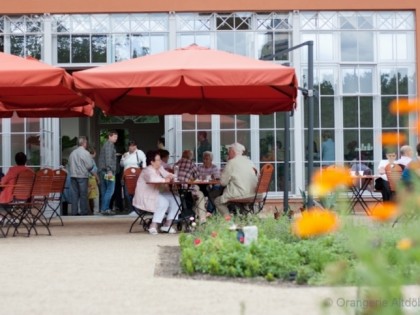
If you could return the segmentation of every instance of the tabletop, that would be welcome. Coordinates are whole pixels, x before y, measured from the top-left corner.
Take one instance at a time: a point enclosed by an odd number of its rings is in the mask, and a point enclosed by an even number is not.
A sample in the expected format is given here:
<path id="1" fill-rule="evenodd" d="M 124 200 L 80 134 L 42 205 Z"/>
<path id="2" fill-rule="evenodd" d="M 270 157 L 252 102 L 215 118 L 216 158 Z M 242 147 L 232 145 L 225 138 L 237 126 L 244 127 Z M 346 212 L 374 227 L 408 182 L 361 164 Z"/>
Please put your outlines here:
<path id="1" fill-rule="evenodd" d="M 210 181 L 204 180 L 195 180 L 193 181 L 180 181 L 162 182 L 145 182 L 148 184 L 169 184 L 190 185 L 218 185 L 220 184 L 220 180 L 208 180 Z"/>
<path id="2" fill-rule="evenodd" d="M 378 178 L 381 176 L 379 175 L 351 175 L 351 178 L 354 179 L 373 179 Z"/>

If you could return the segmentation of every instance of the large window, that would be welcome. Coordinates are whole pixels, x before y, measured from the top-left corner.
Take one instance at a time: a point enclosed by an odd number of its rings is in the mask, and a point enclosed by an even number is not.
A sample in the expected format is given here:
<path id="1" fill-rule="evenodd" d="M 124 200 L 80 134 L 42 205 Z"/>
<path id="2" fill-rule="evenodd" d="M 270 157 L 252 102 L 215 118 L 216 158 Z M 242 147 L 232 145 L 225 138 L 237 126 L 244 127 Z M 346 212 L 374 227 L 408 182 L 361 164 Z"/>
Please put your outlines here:
<path id="1" fill-rule="evenodd" d="M 39 118 L 20 118 L 15 115 L 12 119 L 9 120 L 10 124 L 4 124 L 3 128 L 2 141 L 10 144 L 9 149 L 2 152 L 3 153 L 2 160 L 10 161 L 11 166 L 15 164 L 14 158 L 16 153 L 23 152 L 26 154 L 28 160 L 27 165 L 34 167 L 40 167 L 40 165 L 45 165 L 45 161 L 41 158 L 45 153 L 42 148 L 41 141 L 44 136 L 44 132 L 42 131 Z"/>
<path id="2" fill-rule="evenodd" d="M 324 134 L 329 134 L 334 145 L 334 164 L 344 164 L 350 166 L 354 163 L 365 163 L 375 171 L 375 164 L 382 158 L 383 152 L 379 139 L 380 134 L 385 130 L 399 131 L 408 135 L 409 123 L 407 116 L 390 115 L 388 108 L 393 99 L 405 97 L 414 97 L 416 93 L 415 51 L 414 44 L 414 17 L 412 12 L 303 12 L 301 16 L 301 24 L 302 40 L 314 40 L 315 56 L 315 88 L 316 92 L 315 103 L 315 149 L 319 144 L 320 152 L 314 152 L 315 161 L 320 154 L 320 165 L 325 164 L 323 160 L 322 144 L 325 140 Z M 302 56 L 302 83 L 306 85 L 307 67 L 306 56 Z M 304 107 L 305 130 L 308 126 L 307 115 L 307 107 Z"/>
<path id="3" fill-rule="evenodd" d="M 165 51 L 168 49 L 168 14 L 93 14 L 91 15 L 53 15 L 53 23 L 54 45 L 56 45 L 56 54 L 54 54 L 54 63 L 63 64 L 94 64 L 115 62 Z"/>
<path id="4" fill-rule="evenodd" d="M 289 160 L 294 161 L 294 144 L 292 141 L 290 147 L 286 147 L 284 142 L 285 140 L 285 132 L 284 127 L 285 119 L 285 115 L 290 115 L 287 113 L 277 113 L 270 115 L 263 115 L 259 116 L 259 124 L 260 128 L 259 135 L 259 158 L 261 166 L 265 163 L 272 163 L 275 167 L 275 171 L 272 183 L 271 184 L 270 191 L 284 191 L 285 181 L 289 181 L 288 187 L 291 188 L 294 181 L 294 162 L 292 162 L 291 173 L 293 175 L 286 177 L 284 170 L 284 165 L 286 150 L 289 150 L 290 157 Z M 291 136 L 293 139 L 293 128 L 291 128 Z"/>
<path id="5" fill-rule="evenodd" d="M 216 13 L 202 13 L 198 14 L 192 13 L 182 13 L 176 15 L 177 23 L 177 47 L 184 47 L 194 43 L 201 46 L 213 48 L 264 60 L 278 60 L 284 62 L 289 61 L 289 53 L 280 52 L 289 47 L 291 35 L 292 27 L 289 13 L 232 13 L 228 14 Z"/>
<path id="6" fill-rule="evenodd" d="M 43 17 L 41 16 L 36 15 L 32 16 L 0 16 L 0 51 L 23 57 L 30 56 L 39 59 L 43 58 L 44 25 Z"/>

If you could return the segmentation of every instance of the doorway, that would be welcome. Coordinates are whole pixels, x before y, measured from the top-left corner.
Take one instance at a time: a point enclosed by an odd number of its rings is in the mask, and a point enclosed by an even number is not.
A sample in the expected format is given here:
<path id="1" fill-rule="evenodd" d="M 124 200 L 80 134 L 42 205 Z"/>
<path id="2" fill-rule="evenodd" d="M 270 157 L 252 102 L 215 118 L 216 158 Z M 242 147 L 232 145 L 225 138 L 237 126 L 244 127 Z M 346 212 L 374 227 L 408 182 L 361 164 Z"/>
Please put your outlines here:
<path id="1" fill-rule="evenodd" d="M 122 154 L 128 150 L 128 142 L 131 140 L 135 140 L 138 145 L 138 148 L 146 153 L 146 152 L 157 148 L 157 140 L 164 135 L 164 116 L 126 116 L 106 117 L 100 114 L 96 116 L 96 124 L 91 132 L 91 139 L 95 139 L 94 144 L 99 150 L 102 145 L 100 136 L 105 131 L 114 129 L 118 131 L 118 140 L 116 144 L 116 148 L 117 152 Z"/>

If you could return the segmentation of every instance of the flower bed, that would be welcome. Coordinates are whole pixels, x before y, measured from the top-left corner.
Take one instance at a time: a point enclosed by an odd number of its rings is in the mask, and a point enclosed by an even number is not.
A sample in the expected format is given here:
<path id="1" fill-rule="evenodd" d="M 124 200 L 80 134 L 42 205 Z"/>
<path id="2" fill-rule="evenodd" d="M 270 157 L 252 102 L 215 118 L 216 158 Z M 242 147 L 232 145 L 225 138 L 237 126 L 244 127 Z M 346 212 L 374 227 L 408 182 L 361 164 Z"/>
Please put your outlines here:
<path id="1" fill-rule="evenodd" d="M 411 229 L 415 229 L 419 222 L 415 220 L 408 224 L 401 224 L 392 229 L 390 225 L 377 225 L 365 218 L 358 223 L 351 217 L 343 218 L 340 230 L 335 233 L 316 237 L 300 238 L 294 234 L 290 221 L 286 217 L 279 220 L 269 219 L 247 218 L 235 223 L 242 225 L 256 225 L 259 231 L 258 240 L 247 246 L 241 243 L 236 231 L 228 230 L 232 223 L 220 218 L 210 220 L 205 226 L 190 234 L 184 234 L 180 235 L 181 257 L 181 263 L 183 271 L 188 274 L 199 273 L 232 277 L 263 277 L 269 281 L 277 279 L 304 284 L 322 285 L 327 284 L 354 284 L 370 282 L 369 269 L 366 263 L 385 265 L 387 273 L 391 274 L 405 283 L 419 283 L 420 277 L 420 251 L 413 246 L 412 240 L 405 237 Z M 364 255 L 363 264 L 361 264 L 360 255 Z M 384 261 L 377 261 L 380 257 Z"/>

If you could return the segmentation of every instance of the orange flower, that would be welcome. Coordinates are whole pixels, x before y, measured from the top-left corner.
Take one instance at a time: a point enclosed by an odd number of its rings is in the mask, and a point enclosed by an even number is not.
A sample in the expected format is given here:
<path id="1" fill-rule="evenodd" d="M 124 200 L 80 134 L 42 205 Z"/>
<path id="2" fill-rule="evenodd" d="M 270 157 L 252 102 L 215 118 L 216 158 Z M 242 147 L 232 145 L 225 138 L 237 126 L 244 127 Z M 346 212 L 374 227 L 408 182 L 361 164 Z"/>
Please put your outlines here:
<path id="1" fill-rule="evenodd" d="M 393 114 L 407 114 L 417 110 L 420 108 L 420 101 L 417 99 L 411 99 L 404 98 L 400 99 L 396 99 L 391 102 L 389 107 L 389 111 Z"/>
<path id="2" fill-rule="evenodd" d="M 382 144 L 385 145 L 399 145 L 406 142 L 406 136 L 403 134 L 398 133 L 394 132 L 384 132 L 386 133 L 382 133 Z"/>
<path id="3" fill-rule="evenodd" d="M 391 220 L 391 219 L 395 218 L 398 213 L 398 209 L 396 204 L 392 202 L 385 202 L 375 207 L 371 210 L 371 218 L 377 221 L 382 221 L 382 222 Z"/>
<path id="4" fill-rule="evenodd" d="M 310 188 L 310 192 L 312 195 L 323 196 L 327 195 L 341 186 L 347 186 L 351 185 L 352 181 L 349 170 L 345 168 L 339 167 L 334 168 L 320 169 L 313 175 L 312 183 Z"/>
<path id="5" fill-rule="evenodd" d="M 407 250 L 411 248 L 413 244 L 412 240 L 408 238 L 403 238 L 397 243 L 396 247 L 400 250 Z"/>
<path id="6" fill-rule="evenodd" d="M 319 208 L 312 208 L 307 211 L 303 213 L 301 217 L 297 218 L 293 223 L 292 228 L 294 234 L 302 238 L 306 238 L 325 234 L 330 233 L 334 231 L 338 228 L 339 224 L 338 218 L 336 214 L 332 212 L 327 210 L 323 210 Z"/>

